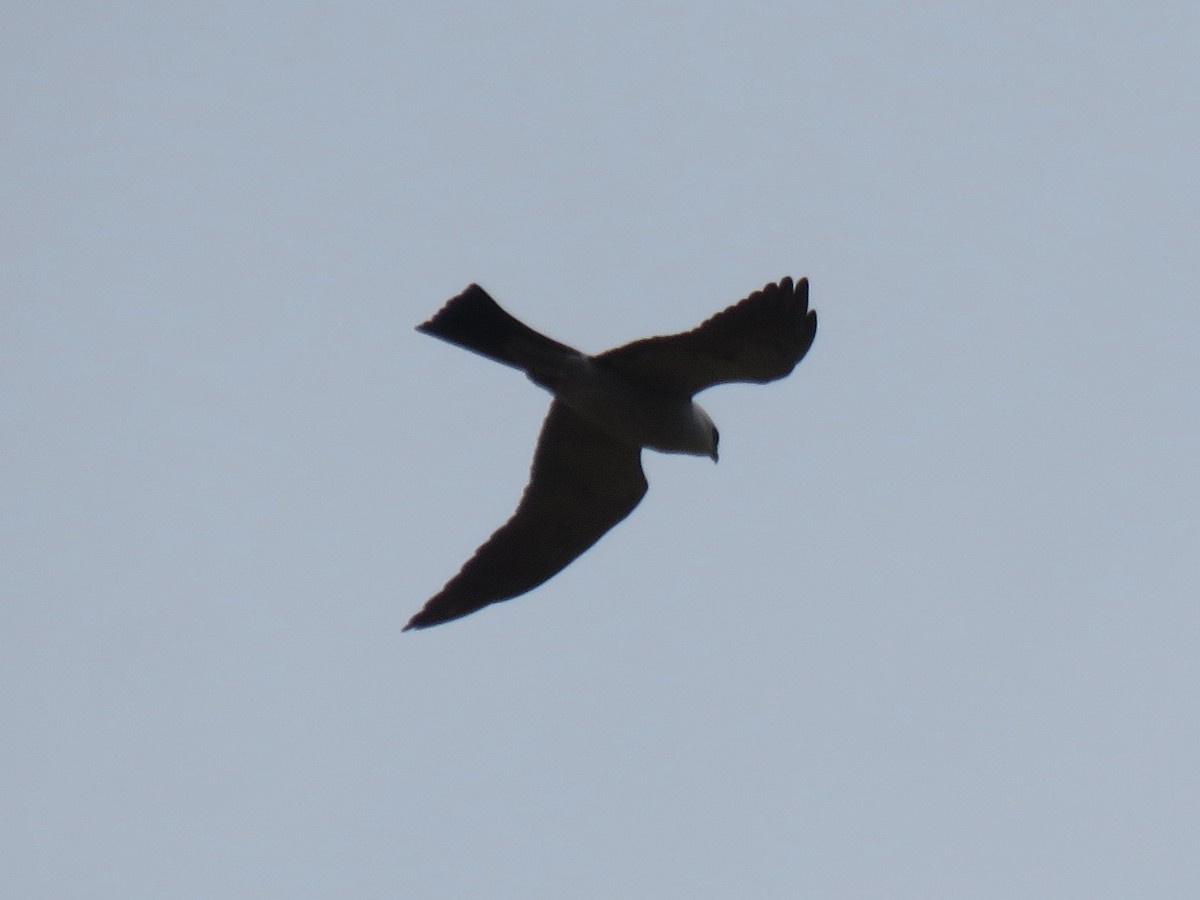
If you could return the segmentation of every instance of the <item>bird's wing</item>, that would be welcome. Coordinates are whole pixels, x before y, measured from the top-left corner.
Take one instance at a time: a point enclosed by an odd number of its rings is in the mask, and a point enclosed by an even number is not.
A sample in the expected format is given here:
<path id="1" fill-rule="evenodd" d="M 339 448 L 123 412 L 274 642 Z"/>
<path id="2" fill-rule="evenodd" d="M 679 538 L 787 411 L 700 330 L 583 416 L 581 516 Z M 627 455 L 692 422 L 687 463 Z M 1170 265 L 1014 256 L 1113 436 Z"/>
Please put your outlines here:
<path id="1" fill-rule="evenodd" d="M 617 442 L 555 400 L 551 406 L 542 429 L 532 465 L 531 478 L 514 515 L 481 546 L 456 576 L 411 619 L 404 630 L 428 627 L 461 617 L 492 603 L 510 599 L 531 590 L 563 569 L 634 509 L 648 489 L 640 461 L 640 448 Z"/>
<path id="2" fill-rule="evenodd" d="M 689 396 L 716 384 L 731 382 L 768 382 L 787 376 L 806 353 L 814 340 L 817 326 L 816 312 L 808 309 L 808 282 L 804 277 L 794 284 L 790 277 L 769 285 L 712 317 L 693 330 L 678 334 L 644 339 L 601 353 L 597 358 L 621 373 L 664 390 Z"/>

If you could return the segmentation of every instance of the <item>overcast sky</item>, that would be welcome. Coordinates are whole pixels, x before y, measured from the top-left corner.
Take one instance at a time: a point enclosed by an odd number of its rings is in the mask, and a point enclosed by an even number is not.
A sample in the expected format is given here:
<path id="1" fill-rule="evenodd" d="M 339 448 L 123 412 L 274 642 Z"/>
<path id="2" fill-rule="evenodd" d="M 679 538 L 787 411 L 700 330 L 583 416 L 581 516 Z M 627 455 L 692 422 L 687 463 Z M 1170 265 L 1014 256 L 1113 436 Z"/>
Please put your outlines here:
<path id="1" fill-rule="evenodd" d="M 637 3 L 24 3 L 8 8 L 0 28 L 0 422 L 0 895 L 17 898 L 1167 898 L 1200 892 L 1200 165 L 1200 8 L 1194 3 Z M 687 328 L 783 274 L 808 275 L 821 329 L 811 353 L 784 382 L 717 387 L 700 398 L 722 431 L 721 461 L 645 453 L 650 491 L 637 511 L 569 569 L 529 595 L 424 633 L 399 630 L 516 505 L 548 396 L 517 373 L 412 330 L 472 280 L 534 328 L 588 351 Z"/>

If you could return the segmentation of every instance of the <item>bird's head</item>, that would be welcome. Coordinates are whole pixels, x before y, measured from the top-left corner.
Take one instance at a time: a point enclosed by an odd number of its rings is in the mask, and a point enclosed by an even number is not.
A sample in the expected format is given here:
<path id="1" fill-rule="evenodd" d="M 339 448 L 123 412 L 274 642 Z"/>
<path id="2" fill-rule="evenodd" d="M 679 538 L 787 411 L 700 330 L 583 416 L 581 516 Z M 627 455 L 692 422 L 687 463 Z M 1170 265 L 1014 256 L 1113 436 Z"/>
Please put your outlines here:
<path id="1" fill-rule="evenodd" d="M 698 455 L 705 455 L 712 459 L 715 464 L 718 460 L 719 432 L 715 424 L 705 411 L 697 404 L 693 403 L 694 419 L 694 432 L 697 442 L 693 451 Z"/>

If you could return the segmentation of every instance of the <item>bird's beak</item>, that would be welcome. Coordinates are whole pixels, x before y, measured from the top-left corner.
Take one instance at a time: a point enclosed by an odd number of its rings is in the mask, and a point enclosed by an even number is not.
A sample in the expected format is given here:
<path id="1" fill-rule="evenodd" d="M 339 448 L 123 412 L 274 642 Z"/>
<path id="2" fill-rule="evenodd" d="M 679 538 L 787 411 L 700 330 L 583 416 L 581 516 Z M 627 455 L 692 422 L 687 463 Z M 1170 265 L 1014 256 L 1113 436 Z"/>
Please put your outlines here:
<path id="1" fill-rule="evenodd" d="M 715 447 L 711 452 L 710 456 L 713 462 L 716 463 L 718 462 L 718 451 Z"/>

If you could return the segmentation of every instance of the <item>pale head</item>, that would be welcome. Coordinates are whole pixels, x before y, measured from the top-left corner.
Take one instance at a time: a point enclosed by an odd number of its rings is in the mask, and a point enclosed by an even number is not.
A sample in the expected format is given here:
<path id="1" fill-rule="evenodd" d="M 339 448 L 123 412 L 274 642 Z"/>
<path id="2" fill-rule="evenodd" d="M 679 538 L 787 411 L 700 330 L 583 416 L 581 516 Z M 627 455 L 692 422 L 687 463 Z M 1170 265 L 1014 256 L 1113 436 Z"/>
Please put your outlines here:
<path id="1" fill-rule="evenodd" d="M 692 406 L 693 414 L 693 425 L 690 436 L 692 442 L 686 451 L 695 455 L 709 456 L 714 462 L 718 461 L 719 432 L 711 418 L 699 405 L 693 402 Z"/>

